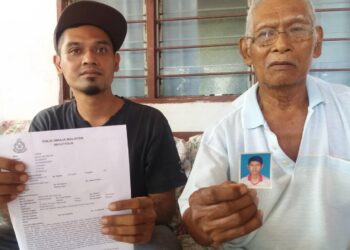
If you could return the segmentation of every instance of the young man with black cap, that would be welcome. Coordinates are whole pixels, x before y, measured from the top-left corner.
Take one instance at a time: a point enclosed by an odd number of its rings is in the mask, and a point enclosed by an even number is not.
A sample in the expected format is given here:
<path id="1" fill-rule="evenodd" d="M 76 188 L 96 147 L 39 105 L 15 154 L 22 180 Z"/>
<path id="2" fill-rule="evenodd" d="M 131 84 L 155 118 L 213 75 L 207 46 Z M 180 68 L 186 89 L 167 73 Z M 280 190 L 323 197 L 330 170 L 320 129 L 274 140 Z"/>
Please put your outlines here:
<path id="1" fill-rule="evenodd" d="M 175 188 L 184 184 L 187 179 L 180 169 L 179 159 L 170 128 L 166 119 L 160 112 L 150 107 L 134 103 L 128 100 L 112 94 L 111 85 L 115 72 L 119 70 L 120 56 L 117 52 L 123 43 L 127 29 L 127 24 L 123 16 L 115 9 L 109 6 L 92 1 L 80 1 L 69 6 L 65 9 L 60 17 L 54 33 L 54 42 L 57 55 L 54 56 L 54 63 L 59 74 L 64 76 L 74 95 L 75 100 L 43 110 L 34 118 L 30 127 L 30 131 L 40 131 L 126 124 L 127 130 L 129 151 L 132 199 L 114 202 L 108 206 L 112 211 L 131 209 L 132 213 L 128 215 L 108 216 L 101 218 L 101 232 L 118 241 L 136 243 L 136 249 L 178 249 L 176 239 L 168 227 L 163 226 L 169 223 L 176 209 Z M 23 165 L 11 160 L 0 158 L 0 168 L 9 169 L 10 173 L 0 173 L 0 205 L 4 205 L 24 189 L 24 185 L 28 178 Z"/>

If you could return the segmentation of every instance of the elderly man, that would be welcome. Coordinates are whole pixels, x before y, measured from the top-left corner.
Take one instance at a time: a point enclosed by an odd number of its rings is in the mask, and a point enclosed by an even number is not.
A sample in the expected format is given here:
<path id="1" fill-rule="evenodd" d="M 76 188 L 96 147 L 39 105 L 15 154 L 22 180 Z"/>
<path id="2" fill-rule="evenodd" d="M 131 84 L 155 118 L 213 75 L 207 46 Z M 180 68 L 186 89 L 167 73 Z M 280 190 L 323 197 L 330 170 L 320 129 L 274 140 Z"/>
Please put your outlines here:
<path id="1" fill-rule="evenodd" d="M 176 238 L 167 225 L 170 221 L 176 210 L 175 188 L 185 183 L 186 177 L 181 171 L 177 152 L 170 128 L 166 119 L 159 111 L 150 107 L 138 104 L 112 94 L 111 86 L 114 74 L 119 69 L 120 57 L 117 52 L 123 43 L 126 34 L 127 24 L 123 16 L 115 9 L 109 6 L 92 1 L 80 1 L 67 7 L 60 17 L 54 33 L 54 43 L 57 53 L 54 57 L 54 63 L 59 74 L 64 76 L 74 95 L 75 100 L 41 111 L 32 121 L 30 131 L 40 131 L 126 124 L 127 130 L 130 164 L 131 186 L 132 199 L 117 201 L 111 204 L 106 204 L 111 211 L 131 210 L 131 214 L 125 215 L 106 216 L 101 219 L 101 232 L 118 241 L 136 243 L 136 249 L 178 249 Z M 6 206 L 8 201 L 16 198 L 17 194 L 24 190 L 24 184 L 28 179 L 23 164 L 7 159 L 0 158 L 0 168 L 6 169 L 11 172 L 0 172 L 0 205 Z"/>
<path id="2" fill-rule="evenodd" d="M 253 2 L 247 17 L 247 36 L 240 40 L 241 53 L 246 64 L 253 66 L 258 82 L 244 94 L 234 101 L 230 112 L 211 129 L 205 132 L 194 166 L 184 191 L 179 200 L 181 212 L 190 234 L 202 245 L 222 246 L 223 249 L 350 249 L 350 196 L 345 194 L 350 188 L 350 88 L 341 85 L 329 84 L 308 74 L 312 58 L 320 57 L 323 33 L 322 28 L 315 23 L 315 15 L 311 2 L 307 0 L 262 0 Z M 271 152 L 272 189 L 251 191 L 243 184 L 237 184 L 240 154 L 256 152 Z"/>

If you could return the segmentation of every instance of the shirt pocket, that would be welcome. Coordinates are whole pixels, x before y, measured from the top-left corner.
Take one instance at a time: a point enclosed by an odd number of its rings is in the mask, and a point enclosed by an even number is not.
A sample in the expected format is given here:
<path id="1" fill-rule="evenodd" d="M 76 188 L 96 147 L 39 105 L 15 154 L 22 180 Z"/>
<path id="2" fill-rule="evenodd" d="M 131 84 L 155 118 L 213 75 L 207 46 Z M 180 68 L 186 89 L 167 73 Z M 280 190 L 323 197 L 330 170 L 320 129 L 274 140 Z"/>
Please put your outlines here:
<path id="1" fill-rule="evenodd" d="M 327 159 L 327 163 L 325 167 L 326 170 L 323 176 L 324 180 L 322 181 L 323 185 L 323 190 L 325 194 L 325 201 L 329 207 L 339 209 L 338 212 L 341 212 L 345 210 L 349 210 L 350 204 L 350 194 L 349 196 L 350 188 L 350 161 L 339 158 L 328 156 Z"/>

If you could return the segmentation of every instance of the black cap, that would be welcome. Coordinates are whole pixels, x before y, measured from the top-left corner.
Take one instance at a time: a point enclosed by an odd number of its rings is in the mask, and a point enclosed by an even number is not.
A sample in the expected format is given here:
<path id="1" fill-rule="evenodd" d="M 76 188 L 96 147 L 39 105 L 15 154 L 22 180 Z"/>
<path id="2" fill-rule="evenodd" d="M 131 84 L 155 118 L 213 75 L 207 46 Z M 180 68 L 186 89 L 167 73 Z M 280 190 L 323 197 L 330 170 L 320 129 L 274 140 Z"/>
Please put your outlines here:
<path id="1" fill-rule="evenodd" d="M 93 1 L 79 1 L 68 6 L 64 9 L 59 19 L 54 32 L 54 44 L 56 52 L 58 52 L 58 41 L 63 32 L 68 28 L 72 28 L 77 27 L 84 25 L 92 25 L 97 27 L 103 30 L 110 38 L 112 42 L 114 50 L 118 51 L 122 45 L 126 35 L 127 29 L 127 23 L 123 15 L 119 11 L 112 7 L 104 4 Z"/>

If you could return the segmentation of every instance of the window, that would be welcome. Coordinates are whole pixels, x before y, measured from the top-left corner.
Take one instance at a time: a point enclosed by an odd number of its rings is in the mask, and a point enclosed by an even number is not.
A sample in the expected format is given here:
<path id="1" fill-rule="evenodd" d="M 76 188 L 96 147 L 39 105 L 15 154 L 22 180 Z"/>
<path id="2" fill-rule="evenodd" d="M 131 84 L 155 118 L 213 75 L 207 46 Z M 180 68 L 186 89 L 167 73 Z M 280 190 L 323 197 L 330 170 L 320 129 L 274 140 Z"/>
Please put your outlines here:
<path id="1" fill-rule="evenodd" d="M 247 0 L 215 0 L 183 1 L 162 0 L 159 5 L 159 44 L 158 48 L 160 65 L 158 79 L 159 92 L 160 96 L 216 96 L 240 94 L 249 87 L 251 71 L 242 61 L 239 54 L 238 41 L 245 31 L 245 20 L 247 5 Z"/>
<path id="2" fill-rule="evenodd" d="M 244 35 L 246 13 L 250 0 L 128 0 L 99 0 L 104 3 L 115 7 L 122 12 L 128 21 L 128 33 L 123 46 L 120 51 L 121 59 L 120 71 L 116 75 L 112 87 L 114 93 L 133 98 L 141 102 L 184 102 L 197 100 L 220 101 L 231 101 L 254 83 L 254 72 L 243 63 L 239 53 L 238 42 L 240 37 Z M 350 32 L 347 25 L 350 21 L 350 4 L 348 0 L 313 0 L 317 11 L 318 22 L 324 27 L 324 41 L 322 57 L 313 61 L 311 73 L 328 81 L 350 84 Z M 58 0 L 59 12 L 67 5 L 80 0 Z M 69 88 L 62 82 L 62 99 L 69 99 Z"/>
<path id="3" fill-rule="evenodd" d="M 324 28 L 324 39 L 321 57 L 315 60 L 312 65 L 311 74 L 330 82 L 335 82 L 350 85 L 350 31 L 349 27 L 350 21 L 350 2 L 347 0 L 313 0 L 317 13 L 318 23 Z"/>

